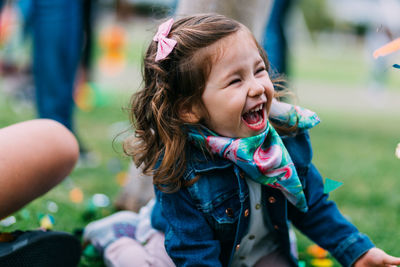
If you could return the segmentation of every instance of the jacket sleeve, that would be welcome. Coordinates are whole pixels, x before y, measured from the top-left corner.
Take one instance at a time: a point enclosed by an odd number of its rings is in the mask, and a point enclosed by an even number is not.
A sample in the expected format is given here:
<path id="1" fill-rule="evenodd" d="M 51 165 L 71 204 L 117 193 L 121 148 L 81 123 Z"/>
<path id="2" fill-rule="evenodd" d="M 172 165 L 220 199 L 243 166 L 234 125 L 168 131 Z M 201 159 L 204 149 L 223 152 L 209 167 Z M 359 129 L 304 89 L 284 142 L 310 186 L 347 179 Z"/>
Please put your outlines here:
<path id="1" fill-rule="evenodd" d="M 167 252 L 177 266 L 208 266 L 217 267 L 222 266 L 219 259 L 220 251 L 220 245 L 218 241 L 213 238 L 213 232 L 202 212 L 199 211 L 194 204 L 186 188 L 183 188 L 174 194 L 166 193 L 156 190 L 157 201 L 159 202 L 161 212 L 166 222 L 165 231 L 165 245 Z"/>
<path id="2" fill-rule="evenodd" d="M 362 255 L 374 246 L 370 239 L 365 235 L 359 232 L 356 227 L 347 220 L 340 212 L 336 205 L 333 201 L 328 200 L 328 195 L 323 192 L 324 187 L 322 177 L 316 168 L 312 163 L 308 163 L 306 172 L 300 176 L 303 184 L 308 206 L 308 211 L 304 214 L 289 203 L 288 208 L 289 219 L 303 233 L 320 246 L 327 250 L 344 266 L 350 266 Z M 300 149 L 305 154 L 309 150 L 308 158 L 311 162 L 311 148 L 307 133 L 304 137 L 298 137 L 307 139 L 301 142 L 301 146 L 308 146 Z"/>

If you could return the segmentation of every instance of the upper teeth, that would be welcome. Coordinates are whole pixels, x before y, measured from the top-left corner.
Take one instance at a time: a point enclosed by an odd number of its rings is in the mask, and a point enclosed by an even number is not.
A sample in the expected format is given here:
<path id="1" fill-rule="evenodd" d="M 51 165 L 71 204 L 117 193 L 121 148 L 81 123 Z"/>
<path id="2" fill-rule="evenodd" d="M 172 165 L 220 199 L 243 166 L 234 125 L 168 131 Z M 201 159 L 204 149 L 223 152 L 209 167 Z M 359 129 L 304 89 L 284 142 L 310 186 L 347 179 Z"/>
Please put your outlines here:
<path id="1" fill-rule="evenodd" d="M 250 112 L 256 112 L 262 109 L 263 108 L 263 104 L 261 104 L 257 106 L 249 111 Z"/>

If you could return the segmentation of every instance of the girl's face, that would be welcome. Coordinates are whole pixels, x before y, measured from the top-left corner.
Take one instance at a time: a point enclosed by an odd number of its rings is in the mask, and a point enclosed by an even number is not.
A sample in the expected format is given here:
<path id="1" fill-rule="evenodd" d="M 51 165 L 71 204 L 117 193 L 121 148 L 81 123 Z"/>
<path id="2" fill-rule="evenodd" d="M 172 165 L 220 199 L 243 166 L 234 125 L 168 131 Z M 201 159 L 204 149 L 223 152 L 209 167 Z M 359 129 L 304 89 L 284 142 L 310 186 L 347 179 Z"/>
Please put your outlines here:
<path id="1" fill-rule="evenodd" d="M 202 96 L 202 101 L 208 113 L 205 119 L 206 126 L 220 135 L 228 137 L 240 138 L 253 136 L 258 134 L 265 130 L 267 122 L 267 117 L 273 96 L 274 89 L 263 60 L 253 39 L 248 31 L 242 29 L 237 32 L 229 36 L 222 39 L 210 47 L 210 52 L 217 56 L 212 57 L 214 61 Z"/>

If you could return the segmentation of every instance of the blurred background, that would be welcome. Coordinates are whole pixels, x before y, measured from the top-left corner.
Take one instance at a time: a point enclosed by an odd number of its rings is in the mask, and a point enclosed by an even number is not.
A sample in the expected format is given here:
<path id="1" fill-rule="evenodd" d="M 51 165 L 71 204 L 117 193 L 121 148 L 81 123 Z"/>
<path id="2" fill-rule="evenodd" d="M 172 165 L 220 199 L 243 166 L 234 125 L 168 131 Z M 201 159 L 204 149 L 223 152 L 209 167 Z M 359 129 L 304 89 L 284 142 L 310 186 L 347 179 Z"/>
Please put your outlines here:
<path id="1" fill-rule="evenodd" d="M 57 100 L 57 106 L 68 105 L 63 110 L 70 109 L 70 128 L 77 136 L 81 145 L 81 156 L 78 166 L 63 183 L 16 214 L 0 221 L 0 231 L 11 231 L 15 229 L 31 229 L 41 226 L 44 218 L 49 218 L 54 229 L 78 233 L 89 222 L 112 213 L 117 209 L 114 204 L 123 185 L 127 183 L 130 159 L 122 154 L 121 141 L 133 131 L 129 128 L 128 109 L 130 96 L 141 86 L 141 58 L 159 23 L 169 16 L 180 15 L 179 0 L 72 0 L 77 6 L 64 8 L 63 20 L 71 27 L 55 29 L 56 18 L 49 16 L 49 20 L 39 20 L 45 16 L 37 10 L 44 10 L 39 0 L 3 1 L 0 19 L 0 128 L 18 122 L 36 117 L 47 112 L 40 99 L 52 99 L 52 93 L 46 92 L 50 85 L 66 82 L 70 95 Z M 343 182 L 342 186 L 330 195 L 347 217 L 363 232 L 370 236 L 377 246 L 394 255 L 400 256 L 400 232 L 400 159 L 395 156 L 395 149 L 400 140 L 400 69 L 395 66 L 400 63 L 400 50 L 378 58 L 372 57 L 375 50 L 400 37 L 400 0 L 319 0 L 282 0 L 280 10 L 276 2 L 268 1 L 266 18 L 256 18 L 269 24 L 262 28 L 259 40 L 267 50 L 274 73 L 284 74 L 289 88 L 297 95 L 294 103 L 315 110 L 323 122 L 310 132 L 314 149 L 314 162 L 324 177 Z M 317 256 L 307 252 L 311 242 L 297 232 L 300 258 L 309 266 L 323 266 L 321 262 L 312 262 Z M 90 253 L 82 258 L 82 266 L 102 265 Z M 52 51 L 51 44 L 57 37 L 57 42 L 69 46 Z M 284 38 L 272 47 L 267 46 L 275 41 L 271 32 Z M 239 1 L 226 1 L 228 5 L 238 5 Z M 55 58 L 65 64 L 61 66 L 53 62 Z M 213 1 L 204 0 L 203 6 Z M 326 266 L 338 265 L 333 261 Z"/>

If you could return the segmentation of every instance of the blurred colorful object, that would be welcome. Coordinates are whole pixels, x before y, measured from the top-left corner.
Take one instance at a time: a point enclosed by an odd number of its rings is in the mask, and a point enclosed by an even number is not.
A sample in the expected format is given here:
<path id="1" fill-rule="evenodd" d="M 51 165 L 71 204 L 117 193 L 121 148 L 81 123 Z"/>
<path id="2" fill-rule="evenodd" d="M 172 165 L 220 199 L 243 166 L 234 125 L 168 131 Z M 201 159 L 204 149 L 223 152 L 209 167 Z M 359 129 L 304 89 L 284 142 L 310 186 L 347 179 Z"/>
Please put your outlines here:
<path id="1" fill-rule="evenodd" d="M 47 208 L 50 212 L 55 213 L 58 211 L 58 206 L 55 202 L 51 201 L 48 201 L 47 204 Z"/>
<path id="2" fill-rule="evenodd" d="M 332 260 L 327 258 L 329 252 L 315 244 L 311 245 L 307 248 L 307 253 L 314 258 L 311 261 L 311 265 L 317 267 L 329 267 L 333 266 L 333 262 Z"/>
<path id="3" fill-rule="evenodd" d="M 342 182 L 340 182 L 332 180 L 328 178 L 325 178 L 324 191 L 325 195 L 326 194 L 332 191 L 333 191 L 339 187 L 344 183 Z"/>
<path id="4" fill-rule="evenodd" d="M 93 195 L 90 199 L 90 200 L 86 201 L 84 213 L 82 215 L 84 220 L 87 221 L 91 221 L 97 218 L 97 219 L 109 215 L 112 211 L 109 207 L 111 202 L 110 201 L 109 197 L 104 194 L 98 193 Z"/>
<path id="5" fill-rule="evenodd" d="M 0 11 L 0 45 L 6 42 L 12 34 L 15 26 L 18 22 L 18 18 L 14 9 L 11 5 L 5 5 L 5 7 L 1 10 Z"/>
<path id="6" fill-rule="evenodd" d="M 381 47 L 374 51 L 373 56 L 375 59 L 379 57 L 385 56 L 394 52 L 400 49 L 400 38 L 398 38 L 394 40 Z"/>
<path id="7" fill-rule="evenodd" d="M 101 70 L 106 74 L 111 75 L 115 75 L 122 71 L 125 66 L 126 56 L 125 57 L 126 35 L 125 31 L 123 28 L 116 25 L 113 25 L 100 33 L 100 45 L 102 49 L 103 53 L 99 61 L 99 65 Z"/>
<path id="8" fill-rule="evenodd" d="M 44 216 L 40 218 L 40 227 L 43 229 L 49 230 L 52 229 L 55 221 L 54 222 L 54 217 L 48 214 L 44 215 Z"/>
<path id="9" fill-rule="evenodd" d="M 76 106 L 80 109 L 84 111 L 89 111 L 93 110 L 93 108 L 106 105 L 107 101 L 106 97 L 102 94 L 100 90 L 96 84 L 91 82 L 85 82 L 78 85 L 74 93 L 74 99 Z"/>
<path id="10" fill-rule="evenodd" d="M 89 83 L 84 83 L 82 84 L 76 88 L 74 95 L 74 100 L 78 108 L 84 111 L 89 111 L 93 109 L 96 103 L 96 94 L 95 90 L 91 87 Z"/>
<path id="11" fill-rule="evenodd" d="M 83 249 L 82 255 L 79 266 L 104 266 L 104 264 L 102 254 L 99 253 L 93 245 L 89 244 Z"/>
<path id="12" fill-rule="evenodd" d="M 110 201 L 109 197 L 104 194 L 96 193 L 98 194 L 94 194 L 92 198 L 92 202 L 96 207 L 100 207 L 100 208 L 109 206 L 110 205 Z"/>
<path id="13" fill-rule="evenodd" d="M 398 64 L 394 64 L 393 67 L 399 69 L 400 69 L 400 65 Z"/>
<path id="14" fill-rule="evenodd" d="M 117 183 L 121 186 L 122 186 L 126 185 L 128 178 L 127 180 L 128 176 L 128 173 L 123 171 L 119 172 L 116 176 Z"/>
<path id="15" fill-rule="evenodd" d="M 396 157 L 400 159 L 400 143 L 398 143 L 396 148 L 395 153 Z"/>
<path id="16" fill-rule="evenodd" d="M 325 258 L 327 259 L 315 259 L 311 260 L 311 265 L 317 267 L 329 267 L 333 266 L 333 261 L 329 259 Z"/>
<path id="17" fill-rule="evenodd" d="M 16 222 L 16 218 L 14 216 L 10 216 L 8 217 L 7 217 L 4 219 L 0 221 L 0 225 L 4 227 L 6 227 L 10 226 Z"/>
<path id="18" fill-rule="evenodd" d="M 83 251 L 83 255 L 87 257 L 93 258 L 97 258 L 97 257 L 101 258 L 101 256 L 97 250 L 92 244 L 88 244 L 84 250 Z"/>
<path id="19" fill-rule="evenodd" d="M 307 253 L 311 256 L 315 258 L 324 258 L 328 256 L 328 251 L 327 251 L 324 249 L 315 244 L 311 245 L 307 248 Z"/>
<path id="20" fill-rule="evenodd" d="M 72 202 L 76 203 L 80 203 L 82 202 L 84 197 L 83 198 L 83 193 L 81 189 L 77 187 L 73 188 L 69 193 L 69 197 Z"/>

